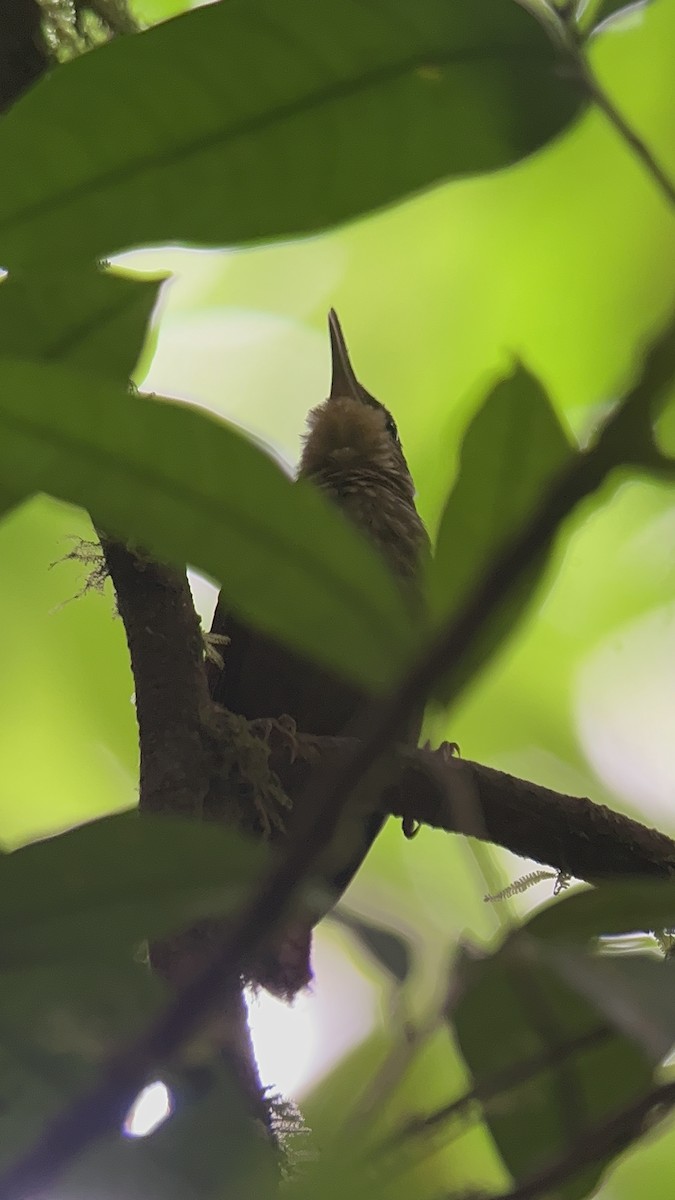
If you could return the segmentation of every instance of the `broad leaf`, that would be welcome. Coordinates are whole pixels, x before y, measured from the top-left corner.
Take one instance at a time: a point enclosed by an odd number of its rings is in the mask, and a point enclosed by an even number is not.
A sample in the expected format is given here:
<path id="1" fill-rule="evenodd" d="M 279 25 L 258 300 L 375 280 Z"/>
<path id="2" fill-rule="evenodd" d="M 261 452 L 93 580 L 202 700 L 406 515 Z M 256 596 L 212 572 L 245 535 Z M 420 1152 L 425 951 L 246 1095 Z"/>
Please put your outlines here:
<path id="1" fill-rule="evenodd" d="M 555 947 L 545 952 L 545 957 L 555 968 L 560 977 L 591 1002 L 615 1027 L 640 1046 L 656 1066 L 670 1054 L 675 1042 L 675 961 L 662 959 L 658 954 L 620 953 L 588 954 L 576 949 Z"/>
<path id="2" fill-rule="evenodd" d="M 5 1168 L 30 1147 L 47 1122 L 54 1119 L 66 1104 L 94 1083 L 101 1066 L 117 1046 L 129 1043 L 158 1012 L 164 999 L 164 989 L 146 966 L 128 953 L 122 957 L 111 955 L 104 961 L 87 961 L 31 970 L 0 971 L 0 1169 Z"/>
<path id="3" fill-rule="evenodd" d="M 160 936 L 184 927 L 200 917 L 230 911 L 241 903 L 266 859 L 262 847 L 218 826 L 173 818 L 140 816 L 135 812 L 106 818 L 0 857 L 0 971 L 81 959 L 104 959 L 125 949 L 130 952 L 142 939 Z"/>
<path id="4" fill-rule="evenodd" d="M 220 581 L 231 608 L 267 631 L 377 691 L 395 679 L 417 638 L 404 602 L 385 564 L 353 527 L 309 484 L 291 482 L 279 467 L 235 429 L 190 406 L 128 394 L 94 376 L 60 367 L 0 360 L 0 474 L 4 491 L 14 498 L 44 491 L 85 507 L 105 530 L 141 545 L 161 561 L 188 562 Z"/>
<path id="5" fill-rule="evenodd" d="M 174 1111 L 167 1121 L 150 1136 L 140 1139 L 110 1136 L 104 1143 L 90 1147 L 64 1175 L 60 1190 L 72 1200 L 90 1200 L 105 1179 L 105 1200 L 222 1200 L 224 1184 L 229 1195 L 271 1197 L 278 1193 L 278 1160 L 271 1142 L 263 1136 L 261 1128 L 251 1119 L 246 1098 L 224 1062 L 214 1062 L 180 1072 L 161 1072 L 171 1094 Z"/>
<path id="6" fill-rule="evenodd" d="M 261 848 L 220 827 L 170 818 L 141 816 L 135 813 L 108 818 L 0 858 L 0 1169 L 28 1147 L 45 1124 L 94 1081 L 117 1045 L 126 1045 L 156 1017 L 164 1000 L 164 989 L 138 950 L 142 939 L 171 933 L 204 916 L 227 912 L 241 904 L 266 857 Z M 245 1173 L 259 1162 L 259 1140 L 231 1081 L 227 1088 L 210 1067 L 211 1041 L 200 1036 L 186 1051 L 186 1064 L 200 1063 L 190 1093 L 190 1074 L 177 1080 L 179 1103 L 185 1107 L 169 1136 L 160 1134 L 144 1151 L 120 1136 L 95 1149 L 75 1168 L 73 1185 L 108 1164 L 114 1171 L 114 1198 L 127 1195 L 211 1197 L 224 1176 L 225 1126 L 238 1133 L 229 1155 Z M 216 1119 L 225 1122 L 219 1140 L 212 1133 Z M 228 1123 L 223 1116 L 231 1105 Z"/>
<path id="7" fill-rule="evenodd" d="M 128 382 L 142 349 L 147 325 L 157 298 L 160 282 L 126 278 L 91 266 L 79 271 L 38 272 L 8 277 L 0 287 L 0 356 L 63 364 L 104 376 L 115 382 Z"/>
<path id="8" fill-rule="evenodd" d="M 559 70 L 556 49 L 540 24 L 519 5 L 498 0 L 325 0 L 228 0 L 187 14 L 134 37 L 121 38 L 54 71 L 16 105 L 0 129 L 4 185 L 0 197 L 0 259 L 6 266 L 98 256 L 133 245 L 181 240 L 228 244 L 308 233 L 376 208 L 448 177 L 496 169 L 527 155 L 562 130 L 580 110 L 584 98 L 571 79 Z"/>
<path id="9" fill-rule="evenodd" d="M 412 963 L 411 947 L 402 935 L 355 914 L 346 912 L 344 908 L 340 907 L 331 913 L 331 919 L 351 932 L 382 969 L 388 973 L 397 984 L 403 984 L 409 976 Z"/>
<path id="10" fill-rule="evenodd" d="M 652 1065 L 643 1048 L 612 1025 L 593 1003 L 561 977 L 547 962 L 538 959 L 535 946 L 512 941 L 492 958 L 463 961 L 458 968 L 456 982 L 461 992 L 450 1013 L 463 1054 L 481 1096 L 485 1118 L 503 1157 L 516 1182 L 522 1182 L 562 1154 L 594 1123 L 599 1123 L 647 1092 L 652 1082 Z M 584 1167 L 555 1193 L 567 1200 L 581 1200 L 594 1187 L 608 1161 L 610 1156 Z"/>
<path id="11" fill-rule="evenodd" d="M 644 880 L 605 883 L 594 889 L 579 891 L 564 895 L 538 911 L 528 922 L 526 928 L 533 936 L 565 942 L 584 943 L 596 937 L 675 928 L 675 883 Z"/>
<path id="12" fill-rule="evenodd" d="M 458 474 L 443 513 L 429 578 L 429 593 L 435 618 L 446 623 L 461 607 L 496 554 L 528 519 L 547 486 L 572 459 L 572 449 L 547 395 L 537 380 L 519 365 L 511 377 L 497 384 L 467 429 L 461 448 Z M 540 558 L 517 589 L 506 595 L 501 609 L 483 633 L 466 666 L 467 676 L 476 670 L 520 619 L 547 562 Z M 442 682 L 438 690 L 443 697 Z"/>

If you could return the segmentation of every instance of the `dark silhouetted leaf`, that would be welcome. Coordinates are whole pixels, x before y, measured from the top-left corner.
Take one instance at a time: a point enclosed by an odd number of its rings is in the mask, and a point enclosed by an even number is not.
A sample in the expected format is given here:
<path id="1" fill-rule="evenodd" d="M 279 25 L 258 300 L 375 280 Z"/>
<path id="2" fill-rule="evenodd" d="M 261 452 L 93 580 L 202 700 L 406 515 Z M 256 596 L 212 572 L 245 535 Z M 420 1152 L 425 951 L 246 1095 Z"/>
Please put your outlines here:
<path id="1" fill-rule="evenodd" d="M 672 883 L 643 880 L 628 880 L 623 882 L 605 883 L 595 889 L 577 891 L 563 896 L 536 912 L 527 925 L 528 931 L 538 938 L 548 938 L 563 942 L 583 943 L 598 937 L 671 928 L 675 928 L 675 887 Z"/>
<path id="2" fill-rule="evenodd" d="M 0 857 L 0 971 L 79 959 L 107 958 L 125 948 L 130 952 L 143 938 L 160 936 L 185 926 L 198 917 L 227 911 L 241 903 L 265 860 L 264 848 L 220 827 L 175 818 L 140 816 L 136 812 L 109 817 Z"/>
<path id="3" fill-rule="evenodd" d="M 99 270 L 92 266 L 78 271 L 38 272 L 8 277 L 0 286 L 0 356 L 49 363 L 59 363 L 101 375 L 115 382 L 128 382 L 142 349 L 148 322 L 157 298 L 160 281 L 135 280 Z"/>
<path id="4" fill-rule="evenodd" d="M 462 442 L 458 474 L 444 510 L 430 572 L 430 595 L 435 619 L 445 621 L 458 611 L 496 554 L 528 519 L 547 486 L 572 459 L 572 448 L 541 384 L 520 365 L 511 377 L 497 384 L 469 426 Z M 474 672 L 507 635 L 522 615 L 547 562 L 541 558 L 514 592 L 506 594 L 501 609 L 484 632 L 466 667 L 467 676 Z M 442 681 L 436 691 L 443 698 Z"/>
<path id="5" fill-rule="evenodd" d="M 220 581 L 230 607 L 264 629 L 377 691 L 395 679 L 420 634 L 410 626 L 409 612 L 385 564 L 353 526 L 308 483 L 293 483 L 271 459 L 233 428 L 190 406 L 129 394 L 92 375 L 34 363 L 0 360 L 0 475 L 5 493 L 18 497 L 42 490 L 85 507 L 105 530 L 140 545 L 160 560 L 192 564 Z"/>
<path id="6" fill-rule="evenodd" d="M 130 952 L 123 956 L 111 953 L 106 959 L 17 971 L 0 970 L 0 1170 L 30 1147 L 47 1122 L 53 1119 L 70 1100 L 95 1081 L 99 1068 L 117 1046 L 138 1035 L 148 1021 L 155 1017 L 163 1001 L 163 988 L 144 963 L 134 960 Z"/>
<path id="7" fill-rule="evenodd" d="M 174 1111 L 171 1117 L 150 1136 L 141 1139 L 109 1138 L 102 1144 L 92 1146 L 64 1176 L 61 1187 L 71 1200 L 89 1200 L 104 1178 L 106 1182 L 106 1200 L 222 1200 L 224 1181 L 228 1196 L 272 1197 L 278 1190 L 278 1160 L 271 1143 L 251 1117 L 241 1090 L 224 1063 L 212 1062 L 191 1070 L 162 1072 L 172 1097 Z"/>
<path id="8" fill-rule="evenodd" d="M 401 935 L 339 908 L 331 914 L 331 918 L 352 932 L 378 964 L 400 984 L 404 983 L 408 976 L 411 966 L 411 956 L 409 946 Z"/>
<path id="9" fill-rule="evenodd" d="M 456 979 L 460 997 L 453 1003 L 451 1016 L 462 1051 L 481 1097 L 484 1115 L 507 1166 L 517 1182 L 523 1181 L 559 1156 L 594 1123 L 599 1123 L 646 1093 L 652 1084 L 651 1058 L 639 1044 L 614 1025 L 601 1010 L 537 954 L 536 943 L 514 940 L 491 958 L 462 961 Z M 566 1200 L 582 1200 L 596 1184 L 611 1156 L 582 1168 L 555 1192 Z"/>
<path id="10" fill-rule="evenodd" d="M 0 260 L 9 265 L 99 256 L 136 244 L 182 240 L 226 244 L 311 232 L 381 206 L 448 177 L 490 170 L 512 163 L 560 132 L 581 109 L 582 93 L 559 68 L 556 49 L 542 26 L 519 5 L 498 0 L 327 0 L 228 0 L 168 21 L 138 36 L 119 39 L 52 72 L 6 116 L 0 135 L 4 185 L 0 197 Z"/>
<path id="11" fill-rule="evenodd" d="M 659 956 L 627 952 L 589 955 L 579 950 L 556 947 L 544 953 L 560 976 L 606 1015 L 613 1026 L 643 1048 L 645 1053 L 656 1066 L 669 1055 L 675 1043 L 675 962 L 663 959 Z"/>

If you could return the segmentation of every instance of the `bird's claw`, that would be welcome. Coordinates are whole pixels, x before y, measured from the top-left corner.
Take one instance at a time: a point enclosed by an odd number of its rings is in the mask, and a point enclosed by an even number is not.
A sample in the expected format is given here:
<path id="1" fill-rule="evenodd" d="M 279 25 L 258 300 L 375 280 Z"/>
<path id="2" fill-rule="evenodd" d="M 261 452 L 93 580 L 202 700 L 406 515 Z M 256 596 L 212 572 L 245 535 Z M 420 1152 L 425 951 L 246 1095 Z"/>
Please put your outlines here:
<path id="1" fill-rule="evenodd" d="M 253 734 L 269 745 L 273 734 L 277 736 L 288 750 L 291 764 L 295 763 L 297 759 L 307 757 L 307 751 L 298 732 L 296 721 L 287 714 L 283 714 L 278 718 L 259 718 L 249 722 L 249 729 Z"/>
<path id="2" fill-rule="evenodd" d="M 432 752 L 440 755 L 444 762 L 448 762 L 456 757 L 461 757 L 461 753 L 459 743 L 452 741 L 453 742 L 443 741 L 435 750 L 430 740 L 427 740 L 422 747 L 423 750 Z"/>
<path id="3" fill-rule="evenodd" d="M 435 751 L 428 739 L 422 747 L 423 750 L 432 752 L 439 754 L 444 763 L 447 763 L 456 757 L 460 756 L 460 748 L 458 743 L 454 742 L 443 742 Z M 402 831 L 405 838 L 410 840 L 416 836 L 421 827 L 421 823 L 415 818 L 410 815 L 404 815 L 401 820 L 402 824 Z"/>
<path id="4" fill-rule="evenodd" d="M 421 823 L 415 818 L 409 815 L 404 815 L 401 820 L 401 825 L 403 834 L 406 839 L 411 840 L 417 835 L 421 827 Z"/>

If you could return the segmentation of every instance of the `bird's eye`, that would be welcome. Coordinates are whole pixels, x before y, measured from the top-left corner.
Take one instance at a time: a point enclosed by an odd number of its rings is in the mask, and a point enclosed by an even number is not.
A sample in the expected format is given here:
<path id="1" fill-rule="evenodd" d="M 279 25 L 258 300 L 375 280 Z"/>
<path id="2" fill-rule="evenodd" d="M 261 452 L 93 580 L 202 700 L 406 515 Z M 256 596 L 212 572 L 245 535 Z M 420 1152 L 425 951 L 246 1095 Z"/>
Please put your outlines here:
<path id="1" fill-rule="evenodd" d="M 385 424 L 386 430 L 395 441 L 398 441 L 398 432 L 396 424 L 393 418 L 390 414 L 387 414 Z"/>

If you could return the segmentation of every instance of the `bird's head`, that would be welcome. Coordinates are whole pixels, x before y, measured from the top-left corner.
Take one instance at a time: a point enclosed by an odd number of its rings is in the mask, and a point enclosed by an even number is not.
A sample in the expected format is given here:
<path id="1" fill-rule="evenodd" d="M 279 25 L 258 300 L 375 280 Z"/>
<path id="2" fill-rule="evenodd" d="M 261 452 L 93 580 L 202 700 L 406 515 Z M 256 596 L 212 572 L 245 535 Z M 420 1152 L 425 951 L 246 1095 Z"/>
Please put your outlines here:
<path id="1" fill-rule="evenodd" d="M 332 359 L 332 379 L 329 397 L 324 402 L 310 411 L 299 470 L 299 476 L 321 479 L 345 477 L 375 480 L 380 477 L 412 498 L 414 487 L 400 443 L 396 425 L 389 411 L 359 383 L 352 367 L 337 313 L 332 309 L 328 317 Z"/>

